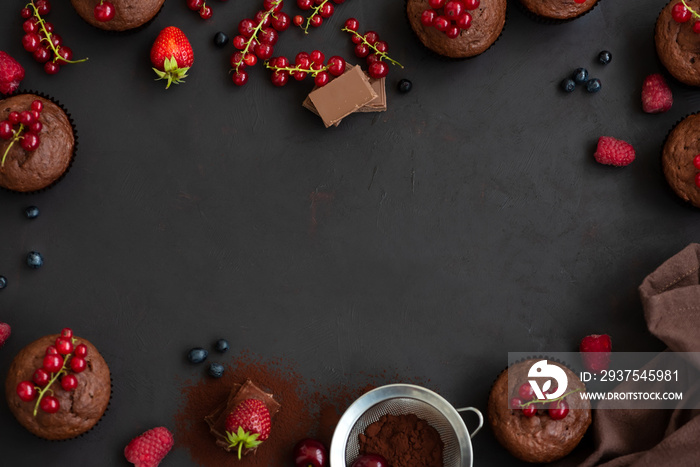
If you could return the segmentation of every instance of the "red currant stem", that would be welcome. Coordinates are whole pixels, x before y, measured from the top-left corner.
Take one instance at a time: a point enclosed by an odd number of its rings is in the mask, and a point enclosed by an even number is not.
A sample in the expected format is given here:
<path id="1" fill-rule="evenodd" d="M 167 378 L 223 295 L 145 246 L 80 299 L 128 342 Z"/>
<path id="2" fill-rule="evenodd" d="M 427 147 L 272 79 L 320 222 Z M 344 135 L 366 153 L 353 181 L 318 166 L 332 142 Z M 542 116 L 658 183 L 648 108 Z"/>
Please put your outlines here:
<path id="1" fill-rule="evenodd" d="M 24 129 L 24 125 L 20 123 L 20 127 L 17 131 L 13 130 L 13 135 L 12 140 L 6 149 L 0 162 L 0 167 L 4 167 L 4 163 L 7 155 L 14 144 L 17 141 L 22 138 L 21 134 Z"/>
<path id="2" fill-rule="evenodd" d="M 54 392 L 50 388 L 54 382 L 58 379 L 59 376 L 66 373 L 66 365 L 68 361 L 70 354 L 63 356 L 63 364 L 60 370 L 54 374 L 48 383 L 43 389 L 37 388 L 39 391 L 39 395 L 37 399 L 33 413 L 36 417 L 40 402 L 47 391 Z"/>
<path id="3" fill-rule="evenodd" d="M 299 25 L 304 31 L 305 34 L 308 34 L 308 28 L 310 27 L 311 19 L 316 15 L 317 15 L 320 10 L 329 0 L 323 0 L 323 2 L 313 7 L 312 12 L 306 19 L 306 22 L 304 26 Z"/>
<path id="4" fill-rule="evenodd" d="M 282 0 L 276 0 L 271 6 L 269 10 L 265 11 L 264 15 L 253 30 L 253 34 L 247 39 L 245 47 L 241 52 L 242 56 L 241 60 L 237 61 L 234 66 L 234 70 L 237 72 L 250 48 L 252 41 L 257 38 L 257 34 L 262 28 L 268 16 L 272 15 L 274 18 L 274 10 Z"/>
<path id="5" fill-rule="evenodd" d="M 271 66 L 269 62 L 265 62 L 265 67 L 274 71 L 286 71 L 293 75 L 295 71 L 296 72 L 304 72 L 314 77 L 320 72 L 327 71 L 330 67 L 330 65 L 324 66 L 323 68 L 319 69 L 306 68 L 302 68 L 298 66 L 292 67 L 279 67 L 272 65 Z"/>
<path id="6" fill-rule="evenodd" d="M 557 398 L 551 399 L 547 399 L 546 402 L 557 402 L 564 399 L 565 398 L 570 395 L 583 390 L 583 388 L 578 388 L 580 389 L 573 390 Z M 538 399 L 534 399 L 532 400 L 521 404 L 521 407 L 526 407 L 530 405 L 538 403 L 542 403 L 543 401 Z"/>
<path id="7" fill-rule="evenodd" d="M 382 52 L 378 51 L 376 47 L 368 42 L 367 41 L 364 36 L 360 34 L 353 30 L 352 30 L 345 27 L 341 29 L 343 31 L 352 33 L 356 36 L 360 37 L 363 43 L 365 44 L 373 50 L 374 50 L 375 54 L 379 56 L 379 60 L 385 60 L 389 62 L 402 68 L 405 68 L 400 63 L 390 58 L 386 52 Z"/>
<path id="8" fill-rule="evenodd" d="M 48 31 L 45 27 L 45 23 L 33 1 L 26 5 L 27 7 L 31 6 L 38 23 L 44 35 L 40 40 L 43 42 L 48 42 L 49 45 L 53 53 L 54 57 L 52 61 L 55 62 L 61 60 L 66 63 L 79 63 L 88 60 L 88 58 L 77 60 L 66 60 L 60 57 L 58 53 L 58 49 L 53 43 L 51 39 L 52 33 Z"/>
<path id="9" fill-rule="evenodd" d="M 685 1 L 686 0 L 681 0 L 681 3 L 687 8 L 695 18 L 700 18 L 700 14 L 691 8 Z"/>

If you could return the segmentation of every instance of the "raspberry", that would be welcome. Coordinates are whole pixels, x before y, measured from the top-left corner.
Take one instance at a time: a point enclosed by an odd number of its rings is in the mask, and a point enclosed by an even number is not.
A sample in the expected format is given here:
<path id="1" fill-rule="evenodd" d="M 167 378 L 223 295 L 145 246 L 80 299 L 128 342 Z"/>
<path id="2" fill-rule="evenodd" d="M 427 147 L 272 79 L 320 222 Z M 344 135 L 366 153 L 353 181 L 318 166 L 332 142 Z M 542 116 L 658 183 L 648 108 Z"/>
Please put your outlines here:
<path id="1" fill-rule="evenodd" d="M 652 74 L 645 78 L 642 89 L 642 103 L 643 111 L 647 113 L 660 113 L 665 112 L 671 109 L 673 102 L 672 93 L 665 80 L 661 74 Z"/>
<path id="2" fill-rule="evenodd" d="M 0 51 L 0 93 L 5 94 L 9 94 L 13 92 L 18 88 L 20 83 L 25 76 L 25 72 L 22 66 L 17 61 L 4 51 Z"/>
<path id="3" fill-rule="evenodd" d="M 635 151 L 631 144 L 621 140 L 606 136 L 603 136 L 598 139 L 597 149 L 594 155 L 595 160 L 602 164 L 612 165 L 620 167 L 629 165 L 635 158 Z"/>
<path id="4" fill-rule="evenodd" d="M 135 438 L 128 444 L 124 450 L 124 454 L 127 460 L 135 465 L 135 467 L 157 467 L 161 461 L 171 449 L 174 443 L 173 435 L 166 427 L 156 427 Z"/>
<path id="5" fill-rule="evenodd" d="M 599 335 L 595 334 L 584 337 L 580 344 L 580 350 L 584 367 L 590 372 L 598 373 L 609 368 L 612 345 L 610 335 Z"/>
<path id="6" fill-rule="evenodd" d="M 0 323 L 0 347 L 2 347 L 9 337 L 11 333 L 11 328 L 9 324 L 4 323 Z"/>

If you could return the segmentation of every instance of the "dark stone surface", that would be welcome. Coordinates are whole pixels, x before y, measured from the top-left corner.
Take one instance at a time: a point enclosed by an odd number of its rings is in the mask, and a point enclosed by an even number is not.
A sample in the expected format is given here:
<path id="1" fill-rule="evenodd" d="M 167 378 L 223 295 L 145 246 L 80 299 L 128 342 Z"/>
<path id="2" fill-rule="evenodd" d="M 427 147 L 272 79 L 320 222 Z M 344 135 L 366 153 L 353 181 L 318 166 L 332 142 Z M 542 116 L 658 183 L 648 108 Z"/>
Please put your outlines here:
<path id="1" fill-rule="evenodd" d="M 22 429 L 0 402 L 0 431 L 4 460 L 45 465 L 92 465 L 85 459 L 100 459 L 99 465 L 126 465 L 121 451 L 131 437 L 155 425 L 170 425 L 179 403 L 179 379 L 203 375 L 185 362 L 186 351 L 224 337 L 236 348 L 296 362 L 300 373 L 321 383 L 352 383 L 360 372 L 388 371 L 424 381 L 456 406 L 476 406 L 485 412 L 489 387 L 507 363 L 507 351 L 570 351 L 589 333 L 610 333 L 617 351 L 651 351 L 664 348 L 646 329 L 637 289 L 645 275 L 700 236 L 699 212 L 677 201 L 661 175 L 660 153 L 665 135 L 677 120 L 698 108 L 698 91 L 670 80 L 676 102 L 666 115 L 646 115 L 641 111 L 640 92 L 644 76 L 662 70 L 654 52 L 653 25 L 662 5 L 652 0 L 629 2 L 604 1 L 582 19 L 560 25 L 537 24 L 510 2 L 506 29 L 496 45 L 479 57 L 464 61 L 445 60 L 429 52 L 411 35 L 400 0 L 348 1 L 337 7 L 333 18 L 306 36 L 293 28 L 282 34 L 274 55 L 321 48 L 327 55 L 353 56 L 349 37 L 338 30 L 346 17 L 357 16 L 363 30 L 376 30 L 405 69 L 391 68 L 387 82 L 388 111 L 350 116 L 337 128 L 325 129 L 320 119 L 300 106 L 313 82 L 291 82 L 283 90 L 271 86 L 268 71 L 256 65 L 245 88 L 234 88 L 228 75 L 231 45 L 218 50 L 211 39 L 220 30 L 232 34 L 241 18 L 252 16 L 263 2 L 213 2 L 214 17 L 205 23 L 180 0 L 167 2 L 153 23 L 135 33 L 109 34 L 87 25 L 65 2 L 55 2 L 49 18 L 77 58 L 88 56 L 89 62 L 64 67 L 57 76 L 47 76 L 21 47 L 20 4 L 0 6 L 0 46 L 26 66 L 25 88 L 48 93 L 66 105 L 78 127 L 80 147 L 71 172 L 51 190 L 31 196 L 0 191 L 0 272 L 10 283 L 0 294 L 0 319 L 13 325 L 11 340 L 0 350 L 0 374 L 5 374 L 13 356 L 28 342 L 68 326 L 92 341 L 110 364 L 115 390 L 108 415 L 88 437 L 64 443 L 45 443 Z M 163 82 L 154 82 L 148 55 L 153 39 L 168 24 L 183 28 L 194 46 L 195 64 L 186 83 L 165 91 Z M 592 159 L 597 138 L 604 134 L 629 141 L 637 149 L 637 161 L 623 169 L 599 165 Z M 486 428 L 474 438 L 475 465 L 517 465 Z M 600 93 L 561 92 L 560 81 L 582 65 L 604 84 Z M 42 251 L 46 265 L 31 271 L 23 260 L 30 250 Z M 184 449 L 176 449 L 166 459 L 169 466 L 193 465 Z M 22 213 L 29 203 L 40 207 L 42 215 L 30 223 Z M 600 50 L 611 50 L 616 59 L 605 67 L 596 62 Z M 395 84 L 403 77 L 413 81 L 412 92 L 400 95 Z M 300 13 L 292 2 L 283 8 L 292 15 Z"/>

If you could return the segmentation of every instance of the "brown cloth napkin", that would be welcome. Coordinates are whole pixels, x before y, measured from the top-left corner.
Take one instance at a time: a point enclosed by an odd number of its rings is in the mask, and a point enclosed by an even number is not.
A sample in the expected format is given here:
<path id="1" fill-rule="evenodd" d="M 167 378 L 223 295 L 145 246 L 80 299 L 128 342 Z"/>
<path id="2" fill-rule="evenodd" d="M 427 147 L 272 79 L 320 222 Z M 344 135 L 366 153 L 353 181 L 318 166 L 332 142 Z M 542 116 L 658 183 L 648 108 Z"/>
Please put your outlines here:
<path id="1" fill-rule="evenodd" d="M 592 429 L 595 437 L 595 450 L 581 465 L 587 467 L 595 466 L 616 467 L 700 466 L 700 410 L 685 407 L 696 405 L 700 394 L 700 380 L 696 375 L 684 393 L 684 400 L 673 410 L 647 410 L 599 409 L 595 411 Z M 691 244 L 665 262 L 655 271 L 644 279 L 639 288 L 646 321 L 650 332 L 663 341 L 671 352 L 700 352 L 700 244 Z M 651 391 L 678 391 L 678 384 L 659 382 Z M 648 369 L 655 368 L 655 359 L 644 367 Z M 623 383 L 617 387 L 623 389 L 628 383 Z M 695 364 L 700 372 L 700 364 Z"/>

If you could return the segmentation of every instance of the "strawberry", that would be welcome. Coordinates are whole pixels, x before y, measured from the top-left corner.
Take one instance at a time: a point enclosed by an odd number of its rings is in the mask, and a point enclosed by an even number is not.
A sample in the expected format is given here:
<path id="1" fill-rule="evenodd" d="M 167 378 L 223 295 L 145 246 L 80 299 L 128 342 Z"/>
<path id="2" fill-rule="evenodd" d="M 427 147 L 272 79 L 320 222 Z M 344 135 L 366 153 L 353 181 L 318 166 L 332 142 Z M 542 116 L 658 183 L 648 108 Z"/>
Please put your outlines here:
<path id="1" fill-rule="evenodd" d="M 595 334 L 584 337 L 580 344 L 580 350 L 584 367 L 590 372 L 598 373 L 609 368 L 612 345 L 610 335 L 599 335 Z"/>
<path id="2" fill-rule="evenodd" d="M 598 139 L 597 149 L 594 155 L 595 160 L 602 164 L 612 165 L 621 167 L 629 165 L 635 158 L 635 151 L 631 144 L 621 140 L 606 136 L 603 136 Z"/>
<path id="3" fill-rule="evenodd" d="M 269 437 L 271 424 L 270 414 L 266 406 L 262 401 L 255 399 L 245 399 L 227 416 L 225 424 L 227 437 L 231 448 L 238 448 L 238 457 L 240 460 L 243 449 L 256 448 Z"/>
<path id="4" fill-rule="evenodd" d="M 10 336 L 11 332 L 11 328 L 9 324 L 4 323 L 0 323 L 0 347 L 2 347 Z"/>
<path id="5" fill-rule="evenodd" d="M 156 427 L 135 438 L 128 444 L 124 450 L 124 454 L 127 460 L 135 465 L 135 467 L 157 467 L 172 447 L 174 443 L 173 435 L 166 427 Z"/>
<path id="6" fill-rule="evenodd" d="M 25 72 L 22 66 L 17 61 L 4 51 L 0 51 L 0 93 L 5 94 L 9 94 L 13 92 L 18 88 L 21 81 L 25 77 Z"/>
<path id="7" fill-rule="evenodd" d="M 671 109 L 673 102 L 672 93 L 665 80 L 661 74 L 653 74 L 646 77 L 643 83 L 642 92 L 642 101 L 643 111 L 647 113 L 660 113 L 665 112 Z"/>
<path id="8" fill-rule="evenodd" d="M 173 83 L 178 84 L 184 80 L 190 67 L 192 66 L 194 59 L 193 51 L 190 42 L 182 31 L 176 27 L 170 26 L 165 28 L 160 32 L 153 45 L 150 52 L 150 60 L 159 79 L 167 79 L 166 90 Z"/>

